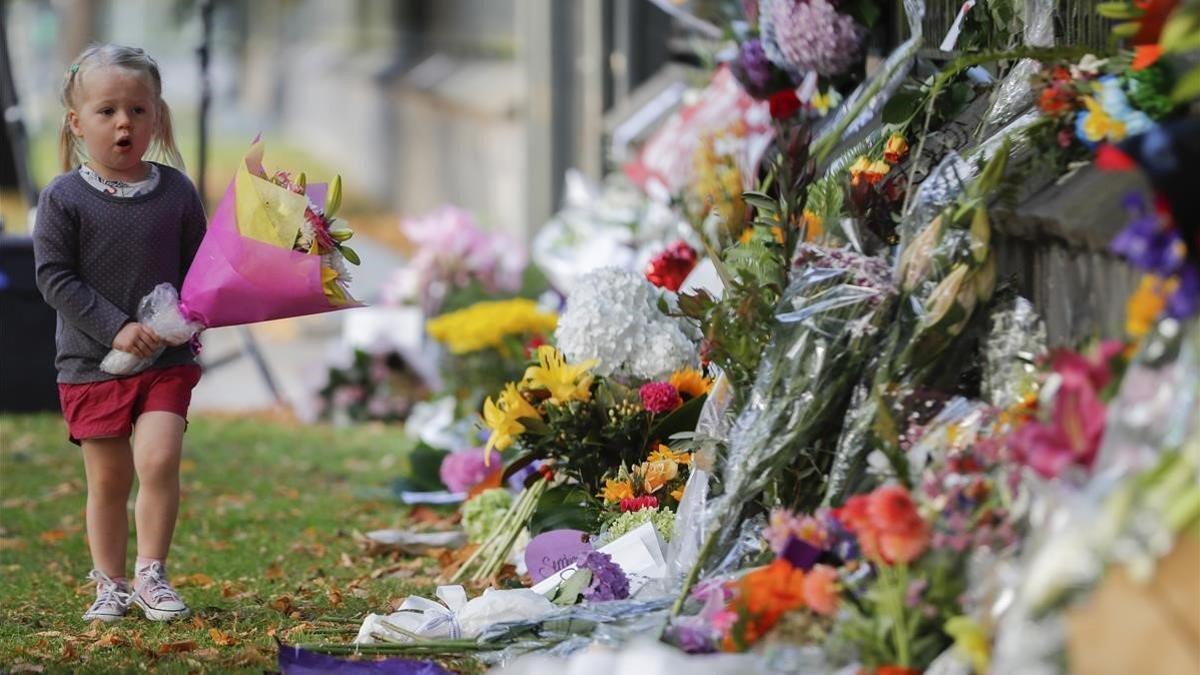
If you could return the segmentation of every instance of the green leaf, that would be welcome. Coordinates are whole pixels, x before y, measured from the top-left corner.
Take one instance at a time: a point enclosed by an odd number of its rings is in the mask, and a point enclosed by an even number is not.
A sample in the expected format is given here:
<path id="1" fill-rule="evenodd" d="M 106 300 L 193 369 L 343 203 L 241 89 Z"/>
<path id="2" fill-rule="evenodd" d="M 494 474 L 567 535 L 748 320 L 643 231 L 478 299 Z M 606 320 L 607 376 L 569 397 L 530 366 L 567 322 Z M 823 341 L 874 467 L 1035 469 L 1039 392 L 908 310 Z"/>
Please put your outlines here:
<path id="1" fill-rule="evenodd" d="M 361 261 L 357 253 L 350 246 L 342 245 L 338 247 L 346 260 L 348 262 L 355 265 L 360 265 Z"/>
<path id="2" fill-rule="evenodd" d="M 662 441 L 677 433 L 689 431 L 694 431 L 704 402 L 708 398 L 706 394 L 694 398 L 686 402 L 680 407 L 658 420 L 651 430 L 648 439 Z"/>
<path id="3" fill-rule="evenodd" d="M 562 485 L 546 490 L 539 499 L 528 524 L 531 536 L 536 536 L 543 532 L 559 529 L 573 529 L 585 531 L 593 530 L 597 522 L 600 507 L 598 501 L 579 485 Z"/>
<path id="4" fill-rule="evenodd" d="M 1159 42 L 1165 53 L 1180 53 L 1200 49 L 1200 6 L 1195 7 L 1180 8 L 1173 12 L 1163 27 Z"/>
<path id="5" fill-rule="evenodd" d="M 778 212 L 779 208 L 778 202 L 774 199 L 764 194 L 756 192 L 746 192 L 742 195 L 745 202 L 757 209 L 760 213 L 773 214 Z"/>
<path id="6" fill-rule="evenodd" d="M 436 491 L 445 489 L 439 474 L 441 464 L 446 455 L 446 451 L 434 448 L 424 443 L 421 443 L 407 453 L 406 462 L 402 462 L 401 476 L 394 481 L 393 490 L 398 493 L 405 491 Z"/>
<path id="7" fill-rule="evenodd" d="M 556 605 L 569 606 L 577 603 L 592 581 L 592 573 L 590 569 L 579 569 L 553 591 L 549 599 Z"/>
<path id="8" fill-rule="evenodd" d="M 514 474 L 532 463 L 540 457 L 535 453 L 531 451 L 520 454 L 514 458 L 505 466 L 501 475 L 501 481 L 505 482 Z"/>
<path id="9" fill-rule="evenodd" d="M 1125 39 L 1134 37 L 1140 29 L 1140 25 L 1136 22 L 1125 22 L 1114 25 L 1111 30 L 1114 37 Z"/>
<path id="10" fill-rule="evenodd" d="M 882 111 L 882 121 L 886 124 L 901 124 L 913 117 L 920 108 L 924 98 L 918 90 L 899 90 L 885 105 Z"/>
<path id="11" fill-rule="evenodd" d="M 1171 99 L 1177 103 L 1186 103 L 1196 98 L 1200 97 L 1200 66 L 1194 68 L 1182 76 L 1176 84 L 1171 94 Z"/>
<path id="12" fill-rule="evenodd" d="M 1144 14 L 1144 12 L 1128 2 L 1104 2 L 1096 5 L 1095 11 L 1103 17 L 1114 20 L 1135 20 L 1141 18 Z"/>

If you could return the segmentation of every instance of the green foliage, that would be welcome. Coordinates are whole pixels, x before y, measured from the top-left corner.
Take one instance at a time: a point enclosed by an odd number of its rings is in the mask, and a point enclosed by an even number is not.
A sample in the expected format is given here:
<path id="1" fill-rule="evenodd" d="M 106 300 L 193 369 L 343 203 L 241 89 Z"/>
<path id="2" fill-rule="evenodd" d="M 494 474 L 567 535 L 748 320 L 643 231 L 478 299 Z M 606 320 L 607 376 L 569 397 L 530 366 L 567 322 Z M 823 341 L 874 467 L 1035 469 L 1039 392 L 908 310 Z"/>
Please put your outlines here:
<path id="1" fill-rule="evenodd" d="M 546 490 L 540 497 L 528 525 L 531 537 L 554 529 L 573 529 L 589 532 L 594 531 L 601 508 L 599 501 L 588 492 L 577 485 L 560 485 Z"/>

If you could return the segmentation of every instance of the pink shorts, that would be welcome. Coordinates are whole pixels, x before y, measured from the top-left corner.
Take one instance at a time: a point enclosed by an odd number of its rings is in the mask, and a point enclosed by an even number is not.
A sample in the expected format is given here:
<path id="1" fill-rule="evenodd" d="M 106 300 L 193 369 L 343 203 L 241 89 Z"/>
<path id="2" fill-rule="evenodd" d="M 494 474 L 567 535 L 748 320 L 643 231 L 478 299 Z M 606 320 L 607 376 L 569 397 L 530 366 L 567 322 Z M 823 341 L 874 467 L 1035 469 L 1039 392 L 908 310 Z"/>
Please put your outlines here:
<path id="1" fill-rule="evenodd" d="M 199 365 L 183 365 L 160 369 L 151 369 L 135 375 L 101 382 L 58 385 L 62 410 L 67 423 L 71 442 L 79 444 L 81 440 L 110 437 L 128 437 L 132 432 L 134 423 L 142 413 L 152 411 L 172 412 L 186 419 L 192 391 L 202 375 Z"/>

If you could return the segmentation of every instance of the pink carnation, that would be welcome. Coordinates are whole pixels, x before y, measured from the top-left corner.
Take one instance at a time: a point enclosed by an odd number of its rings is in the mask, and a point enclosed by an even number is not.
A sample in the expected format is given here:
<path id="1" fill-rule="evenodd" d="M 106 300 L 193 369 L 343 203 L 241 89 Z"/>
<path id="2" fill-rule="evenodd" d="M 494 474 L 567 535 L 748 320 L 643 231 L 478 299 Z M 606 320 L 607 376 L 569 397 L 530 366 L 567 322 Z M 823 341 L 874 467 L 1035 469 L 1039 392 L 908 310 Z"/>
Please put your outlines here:
<path id="1" fill-rule="evenodd" d="M 466 492 L 483 481 L 502 462 L 500 453 L 492 450 L 490 460 L 490 466 L 486 465 L 483 451 L 479 448 L 471 448 L 450 453 L 445 456 L 439 470 L 439 476 L 442 481 L 451 492 Z"/>
<path id="2" fill-rule="evenodd" d="M 677 389 L 668 382 L 651 382 L 642 386 L 639 391 L 640 396 L 644 409 L 653 414 L 659 414 L 669 412 L 681 406 L 682 399 Z"/>

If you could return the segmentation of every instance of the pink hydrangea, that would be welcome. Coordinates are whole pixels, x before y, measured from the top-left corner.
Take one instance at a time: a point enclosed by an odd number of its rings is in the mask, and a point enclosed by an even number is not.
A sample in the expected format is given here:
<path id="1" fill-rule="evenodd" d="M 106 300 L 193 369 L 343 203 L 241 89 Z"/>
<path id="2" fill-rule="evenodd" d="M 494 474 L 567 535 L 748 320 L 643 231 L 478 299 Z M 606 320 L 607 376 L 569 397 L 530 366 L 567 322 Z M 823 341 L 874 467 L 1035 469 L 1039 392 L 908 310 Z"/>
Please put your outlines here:
<path id="1" fill-rule="evenodd" d="M 490 460 L 490 466 L 485 463 L 485 455 L 481 448 L 472 448 L 449 453 L 444 457 L 439 470 L 439 476 L 442 481 L 451 492 L 466 492 L 483 481 L 502 462 L 500 453 L 492 450 Z"/>
<path id="2" fill-rule="evenodd" d="M 826 0 L 768 0 L 760 10 L 760 24 L 763 31 L 763 47 L 768 58 L 795 78 L 803 77 L 809 71 L 824 76 L 834 76 L 848 70 L 859 57 L 861 44 L 866 31 L 849 16 L 838 12 L 834 4 Z"/>
<path id="3" fill-rule="evenodd" d="M 677 389 L 671 383 L 658 381 L 645 384 L 639 390 L 640 397 L 645 410 L 653 414 L 665 413 L 674 410 L 682 405 L 682 399 Z"/>

